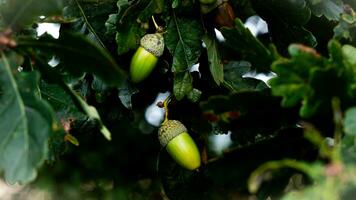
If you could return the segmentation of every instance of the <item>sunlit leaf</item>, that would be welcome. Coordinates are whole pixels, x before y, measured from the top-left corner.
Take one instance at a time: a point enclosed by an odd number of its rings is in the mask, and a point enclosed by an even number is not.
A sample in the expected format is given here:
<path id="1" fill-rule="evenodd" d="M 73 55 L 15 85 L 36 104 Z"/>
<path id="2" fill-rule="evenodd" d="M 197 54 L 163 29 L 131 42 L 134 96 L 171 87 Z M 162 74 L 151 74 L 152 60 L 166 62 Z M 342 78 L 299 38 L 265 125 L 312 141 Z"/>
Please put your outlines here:
<path id="1" fill-rule="evenodd" d="M 27 183 L 33 180 L 37 174 L 37 168 L 41 166 L 47 156 L 48 146 L 48 139 L 52 131 L 60 128 L 54 126 L 53 119 L 53 112 L 46 102 L 42 101 L 31 86 L 36 85 L 39 77 L 37 73 L 22 74 L 18 74 L 21 81 L 17 83 L 11 69 L 17 66 L 17 58 L 14 54 L 9 57 L 2 55 L 0 66 L 0 82 L 1 88 L 0 103 L 0 118 L 2 119 L 0 123 L 2 143 L 0 143 L 0 170 L 4 171 L 4 175 L 6 180 L 11 183 L 19 182 L 23 183 Z M 22 90 L 26 85 L 29 86 L 27 90 Z"/>

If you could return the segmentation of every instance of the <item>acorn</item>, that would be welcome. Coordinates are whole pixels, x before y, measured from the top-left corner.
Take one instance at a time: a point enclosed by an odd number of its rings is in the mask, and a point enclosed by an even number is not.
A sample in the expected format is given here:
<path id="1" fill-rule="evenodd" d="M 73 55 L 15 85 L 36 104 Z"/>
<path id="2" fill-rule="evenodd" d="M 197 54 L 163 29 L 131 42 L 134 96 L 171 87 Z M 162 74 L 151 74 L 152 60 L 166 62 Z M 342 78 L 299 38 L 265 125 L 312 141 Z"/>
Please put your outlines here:
<path id="1" fill-rule="evenodd" d="M 185 126 L 180 122 L 176 120 L 169 120 L 164 122 L 159 129 L 158 135 L 159 141 L 163 148 L 165 146 L 167 151 L 176 162 L 183 167 L 189 170 L 194 170 L 200 167 L 201 163 L 200 153 L 194 141 L 190 135 L 189 135 L 187 130 Z"/>
<path id="2" fill-rule="evenodd" d="M 131 80 L 136 83 L 140 82 L 147 78 L 152 71 L 156 65 L 159 57 L 163 54 L 164 48 L 164 39 L 161 33 L 155 33 L 153 34 L 147 34 L 143 37 L 141 38 L 140 42 L 140 46 L 137 50 L 132 58 L 130 68 L 130 72 Z"/>

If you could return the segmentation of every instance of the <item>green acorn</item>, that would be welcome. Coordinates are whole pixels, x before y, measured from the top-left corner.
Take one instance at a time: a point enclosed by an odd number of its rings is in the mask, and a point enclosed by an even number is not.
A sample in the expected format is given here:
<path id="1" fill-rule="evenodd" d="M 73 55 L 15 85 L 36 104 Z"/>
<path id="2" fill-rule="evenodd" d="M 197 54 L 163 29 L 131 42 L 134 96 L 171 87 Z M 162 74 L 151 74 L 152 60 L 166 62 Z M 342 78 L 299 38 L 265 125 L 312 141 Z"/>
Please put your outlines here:
<path id="1" fill-rule="evenodd" d="M 178 164 L 187 169 L 192 170 L 199 168 L 201 164 L 201 160 L 199 151 L 194 141 L 189 134 L 185 126 L 180 122 L 176 120 L 168 120 L 162 124 L 158 132 L 158 136 L 160 143 L 163 147 L 166 147 L 167 151 Z"/>
<path id="2" fill-rule="evenodd" d="M 140 43 L 140 47 L 138 48 L 131 61 L 130 70 L 131 80 L 136 83 L 143 81 L 152 71 L 156 65 L 159 57 L 163 54 L 164 48 L 164 39 L 161 33 L 155 33 L 153 34 L 147 34 L 143 37 L 141 38 Z"/>

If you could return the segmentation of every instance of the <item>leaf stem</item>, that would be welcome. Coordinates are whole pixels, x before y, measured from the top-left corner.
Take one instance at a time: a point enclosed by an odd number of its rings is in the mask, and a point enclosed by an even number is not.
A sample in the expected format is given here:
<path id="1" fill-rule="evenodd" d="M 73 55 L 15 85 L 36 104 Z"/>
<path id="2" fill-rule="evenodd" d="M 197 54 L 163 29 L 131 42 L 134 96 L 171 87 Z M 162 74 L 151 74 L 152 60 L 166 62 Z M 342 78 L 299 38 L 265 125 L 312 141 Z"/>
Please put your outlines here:
<path id="1" fill-rule="evenodd" d="M 168 105 L 171 99 L 171 95 L 169 95 L 165 100 L 163 103 L 163 106 L 165 110 L 165 114 L 164 121 L 161 123 L 163 124 L 167 122 L 168 120 L 168 113 L 169 113 L 168 109 Z"/>
<path id="2" fill-rule="evenodd" d="M 155 20 L 154 16 L 152 14 L 152 20 L 157 31 L 159 28 L 159 27 Z"/>

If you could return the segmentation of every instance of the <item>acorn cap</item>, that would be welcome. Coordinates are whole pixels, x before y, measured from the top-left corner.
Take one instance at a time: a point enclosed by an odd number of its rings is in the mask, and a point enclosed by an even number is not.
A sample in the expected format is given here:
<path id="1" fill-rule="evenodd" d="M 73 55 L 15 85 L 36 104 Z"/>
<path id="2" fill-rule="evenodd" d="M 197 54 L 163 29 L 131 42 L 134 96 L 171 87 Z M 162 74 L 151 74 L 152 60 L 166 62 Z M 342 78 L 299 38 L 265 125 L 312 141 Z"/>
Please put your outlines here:
<path id="1" fill-rule="evenodd" d="M 153 34 L 147 34 L 143 37 L 141 38 L 140 43 L 140 44 L 143 48 L 157 57 L 159 57 L 163 54 L 164 48 L 164 39 L 161 33 L 155 33 Z"/>
<path id="2" fill-rule="evenodd" d="M 179 135 L 184 132 L 188 132 L 185 126 L 180 122 L 176 120 L 168 120 L 167 122 L 163 123 L 159 129 L 158 134 L 159 141 L 162 146 L 165 147 L 171 140 Z"/>

